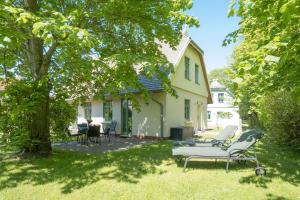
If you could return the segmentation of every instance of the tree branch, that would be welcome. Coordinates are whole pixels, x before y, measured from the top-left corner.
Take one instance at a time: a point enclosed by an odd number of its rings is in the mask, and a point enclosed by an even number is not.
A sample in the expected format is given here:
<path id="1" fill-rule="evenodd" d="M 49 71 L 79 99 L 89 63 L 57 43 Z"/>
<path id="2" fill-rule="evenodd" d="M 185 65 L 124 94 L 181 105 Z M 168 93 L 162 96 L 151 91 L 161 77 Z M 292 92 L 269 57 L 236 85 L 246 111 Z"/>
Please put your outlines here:
<path id="1" fill-rule="evenodd" d="M 50 47 L 49 49 L 44 56 L 43 60 L 43 64 L 41 65 L 48 66 L 50 64 L 52 55 L 53 55 L 58 45 L 58 42 L 54 42 Z"/>

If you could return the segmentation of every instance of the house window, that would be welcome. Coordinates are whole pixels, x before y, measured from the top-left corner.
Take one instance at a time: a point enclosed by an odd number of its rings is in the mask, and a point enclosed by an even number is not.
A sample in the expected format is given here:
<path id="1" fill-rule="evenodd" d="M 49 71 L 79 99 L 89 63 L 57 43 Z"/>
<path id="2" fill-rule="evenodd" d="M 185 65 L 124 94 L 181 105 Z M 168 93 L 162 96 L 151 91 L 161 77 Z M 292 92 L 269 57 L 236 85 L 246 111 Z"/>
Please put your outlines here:
<path id="1" fill-rule="evenodd" d="M 185 79 L 190 80 L 190 59 L 187 57 L 185 57 Z"/>
<path id="2" fill-rule="evenodd" d="M 196 63 L 195 65 L 195 83 L 198 84 L 199 84 L 199 67 Z"/>
<path id="3" fill-rule="evenodd" d="M 186 120 L 189 120 L 190 118 L 190 100 L 189 99 L 185 99 L 184 108 L 184 116 Z"/>
<path id="4" fill-rule="evenodd" d="M 218 102 L 220 103 L 224 103 L 224 93 L 218 93 Z"/>
<path id="5" fill-rule="evenodd" d="M 103 116 L 105 121 L 112 121 L 112 101 L 106 101 L 108 102 L 104 102 L 103 105 Z"/>
<path id="6" fill-rule="evenodd" d="M 211 111 L 207 111 L 207 116 L 208 120 L 211 120 Z"/>
<path id="7" fill-rule="evenodd" d="M 87 120 L 91 120 L 92 111 L 92 107 L 91 102 L 87 102 L 83 104 L 82 105 L 82 106 L 84 110 L 84 118 Z"/>

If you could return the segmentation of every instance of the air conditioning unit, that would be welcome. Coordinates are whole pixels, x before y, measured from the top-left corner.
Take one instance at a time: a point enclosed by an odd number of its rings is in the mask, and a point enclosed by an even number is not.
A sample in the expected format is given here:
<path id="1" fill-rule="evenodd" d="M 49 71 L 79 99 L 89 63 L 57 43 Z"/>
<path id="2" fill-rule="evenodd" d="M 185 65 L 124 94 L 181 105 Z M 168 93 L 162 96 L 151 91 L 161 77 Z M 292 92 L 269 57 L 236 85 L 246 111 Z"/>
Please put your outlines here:
<path id="1" fill-rule="evenodd" d="M 193 137 L 194 132 L 194 128 L 189 126 L 184 126 L 180 127 L 176 127 L 170 128 L 170 138 L 171 140 L 175 140 L 179 141 L 188 139 Z"/>

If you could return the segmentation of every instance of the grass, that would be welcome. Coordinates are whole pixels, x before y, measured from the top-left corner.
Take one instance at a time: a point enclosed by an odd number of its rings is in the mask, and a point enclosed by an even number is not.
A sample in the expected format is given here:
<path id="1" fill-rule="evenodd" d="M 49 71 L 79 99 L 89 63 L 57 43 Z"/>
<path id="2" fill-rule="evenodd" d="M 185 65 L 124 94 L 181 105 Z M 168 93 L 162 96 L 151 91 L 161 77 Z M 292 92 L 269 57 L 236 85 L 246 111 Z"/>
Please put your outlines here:
<path id="1" fill-rule="evenodd" d="M 183 199 L 268 199 L 272 200 L 295 199 L 300 199 L 300 155 L 287 149 L 271 144 L 258 143 L 256 147 L 259 159 L 268 171 L 267 177 L 256 177 L 253 169 L 255 166 L 252 162 L 245 165 L 231 164 L 229 173 L 225 173 L 225 163 L 220 161 L 216 165 L 211 161 L 200 161 L 190 162 L 186 173 L 182 173 L 182 164 L 175 162 L 171 155 L 172 146 L 167 140 L 158 143 L 124 151 L 95 155 L 62 151 L 54 151 L 53 155 L 47 158 L 2 158 L 0 165 L 0 200 L 23 199 L 33 200 L 38 199 L 86 199 Z"/>

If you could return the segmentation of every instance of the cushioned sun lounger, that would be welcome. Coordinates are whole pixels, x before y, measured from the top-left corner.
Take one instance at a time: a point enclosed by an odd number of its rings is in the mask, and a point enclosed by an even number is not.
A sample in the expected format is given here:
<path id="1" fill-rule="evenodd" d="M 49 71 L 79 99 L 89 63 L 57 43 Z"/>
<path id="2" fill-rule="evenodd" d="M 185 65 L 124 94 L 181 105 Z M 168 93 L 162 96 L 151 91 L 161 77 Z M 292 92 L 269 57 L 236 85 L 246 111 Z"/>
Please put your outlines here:
<path id="1" fill-rule="evenodd" d="M 209 159 L 222 160 L 227 160 L 226 171 L 228 171 L 230 161 L 234 160 L 241 161 L 245 161 L 250 160 L 255 161 L 257 166 L 256 169 L 256 175 L 265 175 L 265 170 L 259 166 L 259 162 L 257 159 L 256 155 L 248 157 L 244 154 L 249 150 L 250 147 L 254 145 L 257 140 L 261 138 L 262 133 L 257 130 L 250 130 L 241 134 L 241 136 L 233 143 L 226 149 L 218 147 L 211 147 L 187 146 L 183 146 L 173 147 L 172 152 L 173 156 L 180 156 L 185 158 L 184 169 L 185 171 L 188 161 L 195 158 Z"/>

